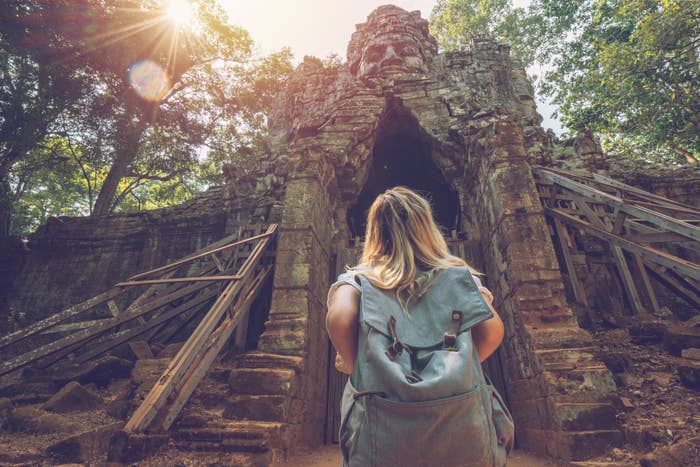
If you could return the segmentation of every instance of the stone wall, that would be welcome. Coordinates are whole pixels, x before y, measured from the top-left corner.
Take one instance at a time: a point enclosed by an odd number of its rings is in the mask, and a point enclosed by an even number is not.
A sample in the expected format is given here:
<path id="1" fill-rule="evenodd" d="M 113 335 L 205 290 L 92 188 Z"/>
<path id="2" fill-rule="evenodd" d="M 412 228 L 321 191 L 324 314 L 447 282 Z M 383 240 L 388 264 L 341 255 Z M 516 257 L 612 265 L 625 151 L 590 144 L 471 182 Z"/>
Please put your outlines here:
<path id="1" fill-rule="evenodd" d="M 7 289 L 8 310 L 3 314 L 0 330 L 9 331 L 45 317 L 108 289 L 115 283 L 136 273 L 173 261 L 236 231 L 238 226 L 246 226 L 252 223 L 279 221 L 281 210 L 277 201 L 270 197 L 262 198 L 255 197 L 226 199 L 226 189 L 215 188 L 179 206 L 130 214 L 82 218 L 51 218 L 32 235 L 22 253 L 21 267 Z"/>

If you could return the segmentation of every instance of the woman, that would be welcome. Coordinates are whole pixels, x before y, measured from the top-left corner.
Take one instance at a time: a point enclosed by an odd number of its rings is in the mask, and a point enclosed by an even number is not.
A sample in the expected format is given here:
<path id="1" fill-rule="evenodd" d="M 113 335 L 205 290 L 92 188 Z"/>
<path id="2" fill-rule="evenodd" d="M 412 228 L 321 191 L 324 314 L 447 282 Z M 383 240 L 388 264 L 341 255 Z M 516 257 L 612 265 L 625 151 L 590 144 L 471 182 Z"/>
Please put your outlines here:
<path id="1" fill-rule="evenodd" d="M 429 203 L 409 188 L 395 187 L 378 196 L 369 209 L 364 248 L 359 265 L 342 274 L 329 290 L 326 322 L 328 333 L 337 352 L 336 369 L 351 376 L 344 394 L 340 435 L 345 464 L 352 465 L 503 465 L 506 453 L 499 453 L 494 440 L 501 438 L 491 416 L 492 404 L 484 382 L 480 364 L 497 349 L 504 337 L 503 323 L 491 304 L 493 297 L 474 274 L 479 274 L 463 260 L 450 254 L 443 236 L 434 221 Z"/>

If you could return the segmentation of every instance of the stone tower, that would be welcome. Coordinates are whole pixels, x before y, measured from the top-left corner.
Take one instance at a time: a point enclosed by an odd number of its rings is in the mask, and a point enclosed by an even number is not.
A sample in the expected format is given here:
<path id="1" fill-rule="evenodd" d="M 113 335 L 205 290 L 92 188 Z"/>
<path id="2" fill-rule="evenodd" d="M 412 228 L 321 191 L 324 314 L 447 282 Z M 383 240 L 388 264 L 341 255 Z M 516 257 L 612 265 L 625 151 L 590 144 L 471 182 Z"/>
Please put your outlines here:
<path id="1" fill-rule="evenodd" d="M 616 388 L 608 369 L 589 352 L 590 335 L 579 327 L 565 298 L 563 284 L 530 167 L 549 159 L 548 145 L 534 103 L 533 90 L 521 65 L 509 55 L 509 48 L 490 39 L 475 40 L 468 50 L 438 54 L 436 42 L 428 33 L 428 23 L 416 13 L 389 5 L 377 8 L 353 34 L 348 47 L 346 65 L 325 67 L 319 60 L 307 57 L 296 71 L 286 93 L 279 98 L 270 127 L 279 149 L 294 166 L 287 180 L 270 319 L 259 345 L 263 351 L 303 356 L 309 365 L 305 378 L 315 381 L 323 377 L 326 340 L 323 327 L 329 261 L 353 237 L 362 235 L 367 207 L 378 193 L 399 183 L 419 190 L 431 199 L 438 219 L 447 232 L 456 231 L 477 247 L 469 260 L 486 273 L 485 280 L 496 296 L 495 305 L 506 325 L 506 337 L 498 356 L 505 388 L 516 422 L 519 442 L 528 449 L 563 458 L 583 458 L 606 447 L 620 436 L 615 428 L 612 401 Z M 306 413 L 321 421 L 321 406 Z M 307 392 L 309 405 L 321 395 Z"/>

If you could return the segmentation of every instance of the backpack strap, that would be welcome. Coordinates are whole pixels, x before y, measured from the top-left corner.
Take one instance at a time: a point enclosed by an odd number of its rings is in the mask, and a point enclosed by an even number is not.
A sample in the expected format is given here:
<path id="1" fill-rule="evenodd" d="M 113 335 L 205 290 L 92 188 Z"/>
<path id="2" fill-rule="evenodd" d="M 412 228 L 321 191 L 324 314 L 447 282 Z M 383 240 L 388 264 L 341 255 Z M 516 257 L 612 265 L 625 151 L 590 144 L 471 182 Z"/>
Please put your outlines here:
<path id="1" fill-rule="evenodd" d="M 392 340 L 392 344 L 385 350 L 385 353 L 390 360 L 392 361 L 405 350 L 406 350 L 409 355 L 412 355 L 413 353 L 409 346 L 403 343 L 398 337 L 396 331 L 396 320 L 394 316 L 391 316 L 389 320 L 388 326 L 388 330 Z"/>
<path id="2" fill-rule="evenodd" d="M 460 331 L 463 319 L 463 313 L 457 310 L 453 310 L 451 316 L 451 320 L 449 326 L 449 330 L 444 333 L 443 344 L 443 349 L 451 351 L 457 351 L 457 337 Z"/>

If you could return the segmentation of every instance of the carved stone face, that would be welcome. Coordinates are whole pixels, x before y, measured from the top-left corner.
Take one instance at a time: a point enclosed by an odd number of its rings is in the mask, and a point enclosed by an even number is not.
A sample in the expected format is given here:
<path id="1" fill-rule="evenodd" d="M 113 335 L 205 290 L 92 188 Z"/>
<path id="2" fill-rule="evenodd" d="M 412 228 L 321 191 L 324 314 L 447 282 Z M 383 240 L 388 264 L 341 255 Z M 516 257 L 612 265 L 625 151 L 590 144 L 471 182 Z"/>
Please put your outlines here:
<path id="1" fill-rule="evenodd" d="M 357 77 L 367 77 L 377 75 L 387 75 L 395 73 L 425 73 L 429 71 L 433 56 L 437 51 L 437 42 L 428 34 L 428 21 L 421 19 L 419 11 L 409 12 L 392 5 L 386 5 L 378 8 L 368 16 L 367 22 L 357 25 L 357 29 L 352 35 L 347 54 L 350 71 Z"/>
<path id="2" fill-rule="evenodd" d="M 415 38 L 408 34 L 397 32 L 371 37 L 364 47 L 356 72 L 356 76 L 360 77 L 368 75 L 396 73 L 428 72 L 428 67 L 420 44 Z"/>

